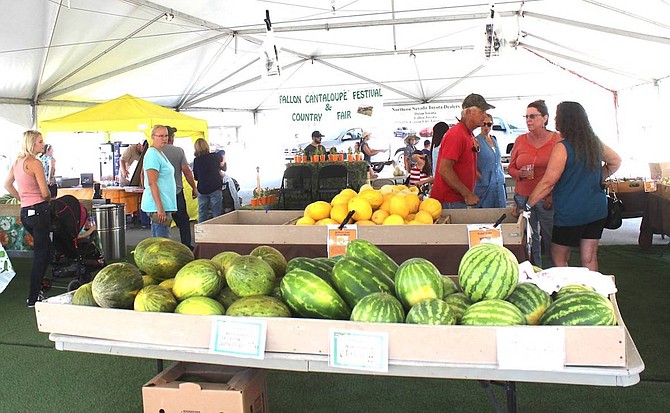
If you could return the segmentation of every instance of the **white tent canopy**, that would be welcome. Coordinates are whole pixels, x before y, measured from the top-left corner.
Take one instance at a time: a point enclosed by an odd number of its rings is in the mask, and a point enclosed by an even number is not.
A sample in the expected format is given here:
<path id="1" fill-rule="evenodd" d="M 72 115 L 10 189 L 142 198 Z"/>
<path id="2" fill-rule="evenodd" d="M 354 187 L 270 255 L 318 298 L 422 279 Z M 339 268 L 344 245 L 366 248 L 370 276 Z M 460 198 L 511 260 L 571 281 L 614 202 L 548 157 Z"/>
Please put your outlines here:
<path id="1" fill-rule="evenodd" d="M 46 112 L 49 108 L 100 103 L 126 93 L 183 111 L 208 110 L 261 112 L 277 108 L 278 95 L 301 89 L 382 86 L 385 106 L 459 102 L 469 93 L 478 92 L 494 103 L 509 100 L 528 102 L 536 97 L 560 99 L 604 95 L 611 106 L 623 104 L 624 96 L 641 93 L 652 108 L 668 103 L 661 89 L 670 71 L 664 57 L 670 54 L 670 3 L 666 0 L 545 0 L 505 1 L 493 4 L 468 1 L 404 0 L 290 0 L 279 2 L 264 0 L 153 0 L 26 0 L 4 2 L 0 41 L 0 118 L 31 126 L 37 116 L 43 119 L 63 115 Z M 279 76 L 265 76 L 266 52 L 273 56 L 272 43 L 278 49 Z M 494 53 L 487 58 L 485 51 L 487 23 L 493 30 Z M 660 110 L 632 129 L 652 130 L 653 118 L 661 116 Z M 266 11 L 270 19 L 273 36 L 267 33 Z"/>

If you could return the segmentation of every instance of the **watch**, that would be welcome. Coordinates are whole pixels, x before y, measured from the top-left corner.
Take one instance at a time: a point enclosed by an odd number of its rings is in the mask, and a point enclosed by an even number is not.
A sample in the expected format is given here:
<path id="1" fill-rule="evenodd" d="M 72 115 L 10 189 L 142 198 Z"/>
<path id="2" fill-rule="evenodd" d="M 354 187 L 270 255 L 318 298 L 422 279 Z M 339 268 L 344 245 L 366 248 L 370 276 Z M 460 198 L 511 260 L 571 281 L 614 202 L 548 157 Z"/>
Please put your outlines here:
<path id="1" fill-rule="evenodd" d="M 530 212 L 532 208 L 528 203 L 526 203 L 524 209 L 524 211 L 526 211 Z"/>

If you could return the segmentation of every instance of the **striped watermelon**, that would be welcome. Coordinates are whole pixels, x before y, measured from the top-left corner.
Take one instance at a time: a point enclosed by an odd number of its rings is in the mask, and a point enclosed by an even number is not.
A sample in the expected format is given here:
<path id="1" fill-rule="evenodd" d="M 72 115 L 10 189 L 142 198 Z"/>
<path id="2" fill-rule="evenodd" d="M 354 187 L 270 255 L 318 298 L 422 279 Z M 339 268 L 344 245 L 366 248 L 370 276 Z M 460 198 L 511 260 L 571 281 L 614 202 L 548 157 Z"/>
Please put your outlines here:
<path id="1" fill-rule="evenodd" d="M 224 277 L 221 274 L 220 267 L 208 259 L 196 259 L 183 266 L 174 277 L 175 281 L 171 292 L 178 301 L 182 301 L 187 298 L 195 296 L 201 296 L 214 297 L 219 294 L 225 283 Z"/>
<path id="2" fill-rule="evenodd" d="M 331 285 L 333 285 L 332 276 L 332 266 L 320 260 L 304 257 L 295 257 L 288 261 L 286 269 L 287 273 L 296 268 L 308 271 L 318 276 Z"/>
<path id="3" fill-rule="evenodd" d="M 456 314 L 447 303 L 439 299 L 427 299 L 415 304 L 408 312 L 405 322 L 412 324 L 448 325 L 452 325 L 456 324 L 457 320 Z"/>
<path id="4" fill-rule="evenodd" d="M 473 302 L 491 299 L 505 299 L 514 289 L 518 283 L 519 274 L 518 261 L 512 252 L 503 246 L 487 243 L 476 245 L 468 250 L 461 260 L 458 271 L 460 288 Z"/>
<path id="5" fill-rule="evenodd" d="M 255 296 L 243 297 L 231 304 L 226 311 L 226 315 L 233 316 L 271 317 L 290 317 L 291 315 L 290 311 L 286 304 L 277 298 L 263 295 L 257 295 Z"/>
<path id="6" fill-rule="evenodd" d="M 282 279 L 280 286 L 281 295 L 284 301 L 295 314 L 308 318 L 333 319 L 349 319 L 351 311 L 347 304 L 342 298 L 329 284 L 319 277 L 307 271 L 296 268 L 287 273 Z"/>
<path id="7" fill-rule="evenodd" d="M 368 294 L 358 302 L 352 311 L 351 316 L 351 321 L 390 323 L 403 323 L 405 319 L 405 313 L 402 304 L 393 295 L 383 292 Z"/>
<path id="8" fill-rule="evenodd" d="M 360 258 L 372 264 L 393 280 L 399 265 L 386 253 L 372 243 L 368 241 L 360 239 L 356 239 L 349 242 L 346 249 L 346 256 Z"/>
<path id="9" fill-rule="evenodd" d="M 449 305 L 456 316 L 457 322 L 461 322 L 460 321 L 463 315 L 467 308 L 473 304 L 471 300 L 463 293 L 454 293 L 443 299 Z"/>
<path id="10" fill-rule="evenodd" d="M 244 255 L 234 259 L 225 276 L 228 285 L 235 294 L 241 297 L 256 295 L 267 295 L 271 293 L 274 286 L 276 276 L 274 271 L 270 265 L 262 259 L 258 257 L 249 255 Z"/>
<path id="11" fill-rule="evenodd" d="M 517 307 L 510 302 L 498 299 L 491 299 L 480 301 L 473 304 L 465 311 L 461 319 L 461 325 L 482 326 L 502 326 L 521 325 L 525 324 L 525 317 Z"/>
<path id="12" fill-rule="evenodd" d="M 197 315 L 225 315 L 225 309 L 221 303 L 212 298 L 208 297 L 195 296 L 187 298 L 179 303 L 175 309 L 174 312 L 178 314 Z"/>
<path id="13" fill-rule="evenodd" d="M 578 292 L 591 292 L 596 291 L 592 287 L 581 284 L 568 284 L 570 285 L 565 285 L 558 290 L 558 291 L 554 293 L 554 300 L 561 298 L 566 295 Z"/>
<path id="14" fill-rule="evenodd" d="M 406 309 L 410 309 L 414 305 L 423 300 L 427 299 L 436 298 L 441 299 L 443 296 L 443 285 L 442 276 L 437 268 L 429 261 L 423 258 L 411 258 L 402 263 L 396 272 L 395 281 L 395 289 L 396 295 Z"/>
<path id="15" fill-rule="evenodd" d="M 372 264 L 358 258 L 352 257 L 344 257 L 337 262 L 333 268 L 332 274 L 333 286 L 340 295 L 352 309 L 357 304 L 359 300 L 371 293 L 382 292 L 393 293 L 394 289 L 394 284 L 392 279 L 388 277 L 381 271 Z"/>
<path id="16" fill-rule="evenodd" d="M 459 292 L 459 289 L 457 285 L 450 277 L 446 275 L 442 275 L 443 289 L 443 295 L 442 299 L 446 298 L 449 295 Z"/>
<path id="17" fill-rule="evenodd" d="M 536 285 L 532 283 L 523 283 L 518 285 L 510 295 L 505 299 L 520 309 L 526 319 L 527 324 L 532 325 L 538 325 L 540 318 L 552 301 L 551 296 Z"/>
<path id="18" fill-rule="evenodd" d="M 604 296 L 594 291 L 584 291 L 566 295 L 554 301 L 546 310 L 540 319 L 540 324 L 545 325 L 562 325 L 567 326 L 586 325 L 601 326 L 616 325 L 616 315 L 612 303 Z"/>

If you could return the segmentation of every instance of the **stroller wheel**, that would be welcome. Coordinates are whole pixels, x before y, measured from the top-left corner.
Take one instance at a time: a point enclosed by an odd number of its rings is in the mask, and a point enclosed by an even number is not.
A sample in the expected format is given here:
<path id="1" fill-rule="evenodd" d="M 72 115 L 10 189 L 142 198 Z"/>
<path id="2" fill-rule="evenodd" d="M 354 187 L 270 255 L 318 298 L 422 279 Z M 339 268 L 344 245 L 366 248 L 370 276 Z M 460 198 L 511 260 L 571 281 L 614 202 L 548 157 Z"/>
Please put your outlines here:
<path id="1" fill-rule="evenodd" d="M 51 279 L 43 278 L 41 284 L 41 289 L 44 291 L 46 291 L 50 289 L 52 285 L 52 281 Z"/>
<path id="2" fill-rule="evenodd" d="M 80 281 L 81 280 L 75 279 L 77 280 L 73 280 L 68 284 L 67 289 L 68 292 L 71 292 L 79 288 L 82 284 Z"/>

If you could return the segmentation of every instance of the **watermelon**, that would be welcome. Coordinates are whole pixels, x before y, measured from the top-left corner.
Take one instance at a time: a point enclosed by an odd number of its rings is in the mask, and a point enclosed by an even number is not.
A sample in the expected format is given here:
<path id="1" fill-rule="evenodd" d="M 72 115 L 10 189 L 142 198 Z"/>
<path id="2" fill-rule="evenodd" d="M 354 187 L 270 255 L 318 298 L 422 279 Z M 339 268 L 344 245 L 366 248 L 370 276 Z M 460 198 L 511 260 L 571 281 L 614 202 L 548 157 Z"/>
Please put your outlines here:
<path id="1" fill-rule="evenodd" d="M 134 258 L 138 268 L 145 273 L 160 281 L 170 278 L 173 278 L 182 267 L 195 259 L 192 251 L 187 247 L 180 243 L 163 237 L 160 241 L 154 241 L 149 245 L 138 252 L 136 247 Z"/>
<path id="2" fill-rule="evenodd" d="M 174 277 L 175 281 L 171 291 L 179 302 L 187 298 L 197 296 L 216 297 L 224 286 L 224 279 L 221 275 L 219 267 L 209 259 L 198 259 L 188 263 L 181 268 Z"/>
<path id="3" fill-rule="evenodd" d="M 442 299 L 446 298 L 449 295 L 459 292 L 458 286 L 457 285 L 450 277 L 446 275 L 442 275 L 443 290 L 443 294 Z"/>
<path id="4" fill-rule="evenodd" d="M 94 299 L 99 306 L 105 308 L 121 308 L 132 309 L 135 296 L 139 290 L 143 287 L 142 275 L 139 269 L 133 265 L 125 262 L 117 262 L 106 266 L 99 271 L 92 282 L 92 294 Z"/>
<path id="5" fill-rule="evenodd" d="M 334 263 L 332 267 L 321 260 L 304 257 L 295 257 L 288 261 L 286 269 L 286 273 L 296 268 L 299 268 L 310 272 L 318 276 L 331 285 L 333 285 L 332 274 L 332 270 Z"/>
<path id="6" fill-rule="evenodd" d="M 480 301 L 473 304 L 465 311 L 461 319 L 461 325 L 482 326 L 502 326 L 521 325 L 525 324 L 525 318 L 521 311 L 514 305 L 510 302 L 498 299 L 490 299 L 488 300 Z"/>
<path id="7" fill-rule="evenodd" d="M 441 299 L 443 296 L 443 285 L 442 276 L 437 268 L 429 261 L 423 258 L 411 258 L 402 263 L 398 269 L 395 276 L 395 293 L 405 308 L 409 310 L 412 306 L 423 300 L 434 298 Z"/>
<path id="8" fill-rule="evenodd" d="M 171 292 L 175 282 L 175 278 L 169 278 L 169 279 L 161 281 L 158 285 L 170 291 Z"/>
<path id="9" fill-rule="evenodd" d="M 72 304 L 76 305 L 91 306 L 98 306 L 92 295 L 92 283 L 90 282 L 82 285 L 74 291 L 72 298 Z"/>
<path id="10" fill-rule="evenodd" d="M 554 300 L 557 300 L 561 298 L 566 295 L 578 292 L 593 292 L 594 290 L 592 287 L 581 284 L 568 284 L 570 285 L 565 285 L 558 290 L 558 291 L 554 293 Z"/>
<path id="11" fill-rule="evenodd" d="M 473 304 L 471 300 L 463 293 L 458 292 L 447 296 L 444 300 L 450 307 L 456 316 L 457 322 L 461 322 L 460 321 L 467 308 Z"/>
<path id="12" fill-rule="evenodd" d="M 446 325 L 452 325 L 456 324 L 457 320 L 456 314 L 446 302 L 440 299 L 426 299 L 412 306 L 407 315 L 405 322 L 412 324 Z"/>
<path id="13" fill-rule="evenodd" d="M 221 292 L 214 298 L 222 304 L 223 304 L 225 308 L 229 308 L 234 302 L 241 298 L 235 294 L 229 287 L 224 287 Z"/>
<path id="14" fill-rule="evenodd" d="M 139 267 L 139 262 L 141 262 L 147 249 L 153 244 L 158 243 L 169 241 L 169 239 L 161 237 L 149 237 L 151 238 L 146 238 L 142 240 L 138 243 L 133 251 L 131 251 L 135 264 L 135 265 Z"/>
<path id="15" fill-rule="evenodd" d="M 359 300 L 371 293 L 378 292 L 382 292 L 393 293 L 394 287 L 393 280 L 387 276 L 372 264 L 358 258 L 352 257 L 345 257 L 337 262 L 333 268 L 332 273 L 333 284 L 335 289 L 345 301 L 352 308 L 357 304 Z"/>
<path id="16" fill-rule="evenodd" d="M 370 294 L 362 298 L 356 305 L 352 311 L 351 316 L 351 321 L 390 323 L 403 323 L 405 319 L 405 313 L 402 303 L 392 295 L 384 292 L 379 292 Z"/>
<path id="17" fill-rule="evenodd" d="M 538 325 L 540 318 L 552 301 L 550 295 L 532 283 L 520 283 L 514 290 L 505 300 L 510 302 L 520 309 L 526 319 L 526 323 L 530 325 Z"/>
<path id="18" fill-rule="evenodd" d="M 226 276 L 225 275 L 227 271 L 230 267 L 235 259 L 241 255 L 237 252 L 231 251 L 225 251 L 216 255 L 211 259 L 214 263 L 218 265 L 221 271 L 222 275 Z"/>
<path id="19" fill-rule="evenodd" d="M 164 288 L 158 285 L 148 285 L 140 290 L 134 300 L 134 310 L 148 312 L 174 312 L 177 305 L 177 300 L 171 292 Z"/>
<path id="20" fill-rule="evenodd" d="M 282 277 L 285 275 L 287 266 L 287 261 L 283 254 L 275 248 L 270 246 L 262 245 L 255 248 L 251 251 L 249 255 L 256 256 L 262 259 L 270 265 L 275 273 L 275 277 Z"/>
<path id="21" fill-rule="evenodd" d="M 307 271 L 296 268 L 287 273 L 282 279 L 280 286 L 281 294 L 285 302 L 292 311 L 296 314 L 307 318 L 336 319 L 345 320 L 350 318 L 351 310 L 342 298 L 329 284 L 319 277 Z"/>
<path id="22" fill-rule="evenodd" d="M 221 303 L 212 298 L 207 297 L 196 296 L 187 298 L 179 303 L 175 309 L 174 312 L 178 314 L 199 315 L 225 315 L 225 309 Z"/>
<path id="23" fill-rule="evenodd" d="M 584 291 L 565 295 L 551 303 L 540 319 L 540 324 L 545 325 L 556 325 L 573 326 L 582 325 L 605 326 L 617 324 L 615 311 L 611 302 L 604 296 L 594 291 Z"/>
<path id="24" fill-rule="evenodd" d="M 333 268 L 337 261 L 336 259 L 325 257 L 317 257 L 313 259 L 326 264 Z"/>
<path id="25" fill-rule="evenodd" d="M 275 273 L 271 266 L 264 260 L 255 256 L 245 255 L 237 258 L 233 261 L 225 276 L 228 285 L 235 294 L 241 297 L 256 295 L 267 295 L 271 293 L 274 286 L 275 277 Z"/>
<path id="26" fill-rule="evenodd" d="M 356 239 L 348 242 L 346 249 L 346 256 L 358 258 L 362 259 L 372 264 L 393 280 L 399 265 L 387 254 L 371 242 L 361 239 Z"/>
<path id="27" fill-rule="evenodd" d="M 518 261 L 512 252 L 503 246 L 489 243 L 477 244 L 468 250 L 461 260 L 458 271 L 460 290 L 474 302 L 491 299 L 505 299 L 514 289 L 518 283 L 519 275 Z"/>
<path id="28" fill-rule="evenodd" d="M 286 304 L 280 300 L 272 297 L 261 295 L 257 295 L 255 296 L 243 297 L 231 304 L 231 305 L 226 311 L 226 315 L 233 316 L 273 317 L 290 317 L 291 315 L 290 311 Z"/>

